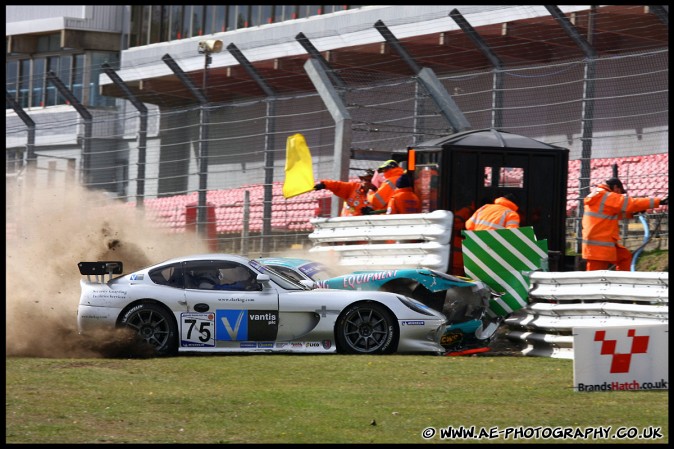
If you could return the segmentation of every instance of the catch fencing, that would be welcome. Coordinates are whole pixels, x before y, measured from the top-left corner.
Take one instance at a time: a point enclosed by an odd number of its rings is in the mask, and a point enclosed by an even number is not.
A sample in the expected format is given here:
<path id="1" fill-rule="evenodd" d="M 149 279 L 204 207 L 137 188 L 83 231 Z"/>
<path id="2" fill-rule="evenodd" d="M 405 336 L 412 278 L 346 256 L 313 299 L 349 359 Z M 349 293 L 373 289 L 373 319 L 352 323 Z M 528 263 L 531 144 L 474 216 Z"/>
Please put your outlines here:
<path id="1" fill-rule="evenodd" d="M 6 169 L 8 229 L 21 229 L 13 220 L 27 198 L 22 189 L 37 186 L 48 187 L 57 201 L 68 195 L 68 181 L 74 178 L 88 189 L 107 192 L 110 197 L 144 211 L 150 222 L 155 216 L 172 217 L 171 232 L 185 232 L 190 225 L 185 214 L 185 198 L 201 194 L 203 180 L 207 192 L 225 192 L 245 186 L 272 187 L 283 181 L 287 136 L 303 133 L 312 153 L 316 180 L 334 176 L 336 123 L 317 91 L 221 104 L 160 107 L 148 100 L 147 129 L 143 163 L 139 162 L 141 114 L 126 100 L 116 100 L 116 108 L 92 108 L 90 128 L 69 105 L 27 110 L 36 125 L 35 180 L 26 177 L 26 124 L 9 112 L 6 121 Z M 526 64 L 498 69 L 503 81 L 496 92 L 493 69 L 453 73 L 450 68 L 435 75 L 474 129 L 493 128 L 496 111 L 501 118 L 499 129 L 570 149 L 569 159 L 578 163 L 589 144 L 592 159 L 635 157 L 668 153 L 668 48 L 626 52 L 617 47 L 614 54 L 592 60 L 595 78 L 592 116 L 585 114 L 584 85 L 588 61 L 582 55 L 541 65 Z M 373 65 L 354 69 L 333 69 L 347 86 L 340 94 L 351 119 L 348 144 L 352 153 L 349 163 L 349 177 L 353 179 L 365 168 L 375 168 L 387 155 L 424 141 L 451 134 L 452 129 L 416 76 L 383 77 Z M 244 227 L 244 200 L 223 195 L 223 201 L 214 205 L 216 223 L 204 223 L 220 230 L 214 235 L 204 236 L 219 250 L 249 251 L 248 256 L 285 253 L 289 247 L 311 245 L 309 219 L 303 218 L 306 227 L 293 221 L 293 227 L 274 226 L 268 234 L 256 224 L 265 219 L 272 223 L 290 201 L 281 196 L 263 197 L 250 204 L 250 231 Z M 660 164 L 647 173 L 628 172 L 627 165 L 618 165 L 619 173 L 626 185 L 640 179 L 658 180 L 647 193 L 662 196 L 668 181 L 668 165 Z M 239 227 L 221 225 L 217 210 L 239 207 Z M 582 199 L 581 184 L 597 180 L 584 174 L 573 177 L 569 190 L 573 202 Z M 460 48 L 450 46 L 440 47 L 434 59 L 451 61 Z M 200 170 L 199 144 L 203 138 L 208 144 L 207 173 Z M 526 26 L 517 29 L 518 38 L 544 42 L 539 34 L 528 35 Z M 211 76 L 209 89 L 216 90 L 229 79 Z M 271 217 L 259 216 L 257 207 L 270 206 Z M 502 101 L 497 112 L 492 99 L 498 92 Z M 138 61 L 138 71 L 158 61 Z M 203 108 L 208 108 L 208 123 L 201 123 Z M 593 128 L 592 136 L 583 135 L 586 128 Z M 156 200 L 176 199 L 168 205 Z M 79 205 L 84 211 L 92 205 L 83 203 Z M 209 132 L 201 134 L 203 124 Z M 271 246 L 259 243 L 272 240 Z"/>

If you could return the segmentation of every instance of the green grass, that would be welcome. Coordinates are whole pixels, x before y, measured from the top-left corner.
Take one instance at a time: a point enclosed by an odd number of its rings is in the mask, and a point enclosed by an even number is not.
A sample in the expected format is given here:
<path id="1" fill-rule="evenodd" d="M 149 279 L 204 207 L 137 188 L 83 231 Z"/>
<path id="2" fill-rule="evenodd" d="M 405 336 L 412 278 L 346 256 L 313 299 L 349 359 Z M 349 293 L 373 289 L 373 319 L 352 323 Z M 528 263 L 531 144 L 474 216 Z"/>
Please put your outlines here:
<path id="1" fill-rule="evenodd" d="M 622 440 L 618 442 L 668 443 L 668 391 L 579 393 L 573 390 L 573 361 L 530 357 L 352 356 L 330 355 L 221 355 L 147 359 L 72 359 L 6 358 L 6 443 L 424 443 L 421 433 L 426 427 L 471 426 L 504 429 L 509 426 L 592 427 L 602 426 L 643 428 L 658 427 L 665 438 L 654 440 Z M 605 443 L 617 440 L 513 440 L 509 443 Z M 437 436 L 427 441 L 435 443 L 467 442 L 442 440 Z M 496 441 L 483 439 L 472 442 L 489 443 Z"/>
<path id="2" fill-rule="evenodd" d="M 648 252 L 644 251 L 637 260 L 636 267 L 635 266 L 636 271 L 668 271 L 669 261 L 668 254 L 668 250 L 661 250 L 657 250 L 649 251 Z"/>

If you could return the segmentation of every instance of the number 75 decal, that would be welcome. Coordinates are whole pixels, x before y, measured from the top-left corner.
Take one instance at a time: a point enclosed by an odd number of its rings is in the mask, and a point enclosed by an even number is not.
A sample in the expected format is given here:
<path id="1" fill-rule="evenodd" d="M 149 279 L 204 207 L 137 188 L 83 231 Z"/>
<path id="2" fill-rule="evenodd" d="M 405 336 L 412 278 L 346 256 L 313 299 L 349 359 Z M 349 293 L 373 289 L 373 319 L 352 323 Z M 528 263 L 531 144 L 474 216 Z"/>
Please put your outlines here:
<path id="1" fill-rule="evenodd" d="M 211 312 L 205 313 L 185 313 L 181 314 L 181 347 L 214 347 L 215 343 L 214 332 L 215 314 Z"/>

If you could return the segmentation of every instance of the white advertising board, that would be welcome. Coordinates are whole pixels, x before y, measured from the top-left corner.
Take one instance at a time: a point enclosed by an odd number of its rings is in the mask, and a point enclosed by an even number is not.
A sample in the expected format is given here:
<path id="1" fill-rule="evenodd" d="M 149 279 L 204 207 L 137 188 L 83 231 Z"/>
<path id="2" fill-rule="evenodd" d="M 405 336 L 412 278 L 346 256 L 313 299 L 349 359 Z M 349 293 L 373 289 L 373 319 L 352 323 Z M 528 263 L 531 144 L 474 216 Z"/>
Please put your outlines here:
<path id="1" fill-rule="evenodd" d="M 573 327 L 574 364 L 574 389 L 579 392 L 598 391 L 653 390 L 668 390 L 668 324 L 592 327 Z"/>

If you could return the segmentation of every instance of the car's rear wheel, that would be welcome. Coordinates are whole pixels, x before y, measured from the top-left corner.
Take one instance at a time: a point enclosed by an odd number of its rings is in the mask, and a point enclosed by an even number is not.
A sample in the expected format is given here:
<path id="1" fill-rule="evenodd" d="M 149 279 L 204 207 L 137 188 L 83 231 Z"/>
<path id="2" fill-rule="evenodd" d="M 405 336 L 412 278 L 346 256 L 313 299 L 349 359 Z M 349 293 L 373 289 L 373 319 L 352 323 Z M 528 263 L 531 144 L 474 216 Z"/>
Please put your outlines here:
<path id="1" fill-rule="evenodd" d="M 134 332 L 136 341 L 147 347 L 156 355 L 174 355 L 177 351 L 177 326 L 173 317 L 168 310 L 156 304 L 144 303 L 133 307 L 126 312 L 121 321 L 121 325 L 129 329 Z"/>
<path id="2" fill-rule="evenodd" d="M 398 331 L 394 318 L 388 310 L 379 304 L 366 302 L 352 305 L 338 318 L 336 329 L 336 339 L 340 352 L 352 354 L 386 354 L 394 352 L 397 346 L 398 338 Z"/>

